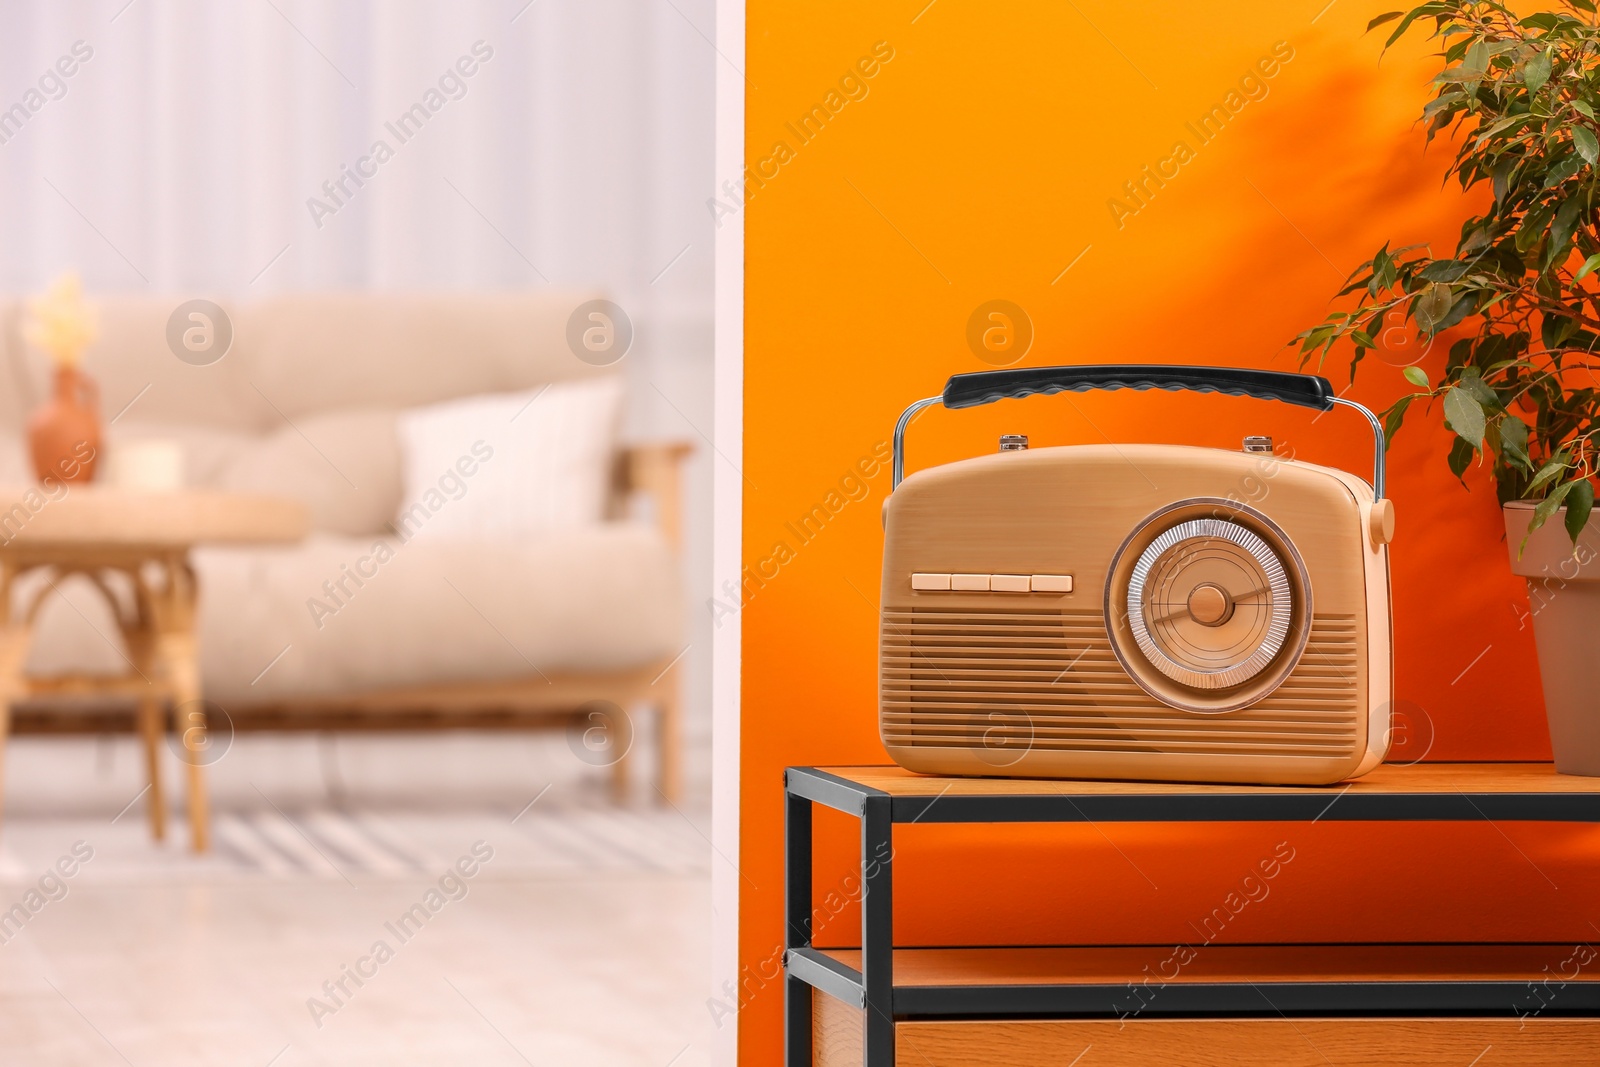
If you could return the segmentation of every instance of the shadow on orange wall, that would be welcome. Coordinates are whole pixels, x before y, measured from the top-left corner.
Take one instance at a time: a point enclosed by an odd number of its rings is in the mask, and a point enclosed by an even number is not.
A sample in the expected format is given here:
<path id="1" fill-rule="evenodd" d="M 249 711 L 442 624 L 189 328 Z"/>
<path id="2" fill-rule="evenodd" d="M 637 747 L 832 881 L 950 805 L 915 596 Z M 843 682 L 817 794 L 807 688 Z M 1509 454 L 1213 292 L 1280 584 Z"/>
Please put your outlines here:
<path id="1" fill-rule="evenodd" d="M 748 6 L 747 146 L 751 165 L 782 156 L 746 203 L 745 516 L 746 581 L 714 607 L 718 624 L 743 626 L 741 856 L 741 1062 L 779 1063 L 781 984 L 765 978 L 781 939 L 781 771 L 787 765 L 885 762 L 876 727 L 876 636 L 885 448 L 896 416 L 909 401 L 939 392 L 948 374 L 988 368 L 965 343 L 968 316 L 986 300 L 1009 299 L 1027 311 L 1035 336 L 1023 363 L 1162 361 L 1296 368 L 1287 339 L 1322 318 L 1345 275 L 1386 240 L 1449 247 L 1473 197 L 1439 185 L 1448 145 L 1424 154 L 1417 116 L 1434 63 L 1413 43 L 1378 61 L 1379 42 L 1360 32 L 1373 11 L 1351 4 L 1238 2 L 1198 17 L 1186 2 L 985 5 L 966 1 L 793 5 L 754 0 Z M 1295 851 L 1271 895 L 1219 936 L 1231 940 L 1580 938 L 1600 937 L 1600 829 L 1535 826 L 917 827 L 896 837 L 897 939 L 918 944 L 1174 941 L 1265 855 L 1282 845 Z M 1524 593 L 1508 571 L 1493 488 L 1469 472 L 1469 493 L 1446 470 L 1447 433 L 1428 418 L 1405 428 L 1388 457 L 1400 525 L 1393 551 L 1398 709 L 1406 716 L 1405 759 L 1544 759 L 1549 755 Z M 1036 398 L 969 412 L 927 411 L 909 434 L 908 470 L 990 451 L 999 432 L 1027 432 L 1036 446 L 1113 440 L 1197 443 L 1235 449 L 1243 433 L 1269 433 L 1303 458 L 1369 473 L 1371 437 L 1361 420 L 1229 397 L 1115 393 Z M 1444 356 L 1401 332 L 1363 365 L 1350 395 L 1378 408 L 1405 390 L 1404 364 L 1434 369 Z M 816 899 L 849 882 L 855 823 L 819 814 Z M 1192 150 L 1133 210 L 1125 184 L 1173 156 L 1180 139 Z M 844 897 L 817 939 L 847 945 L 859 935 L 859 911 Z M 1203 142 L 1193 125 L 1242 85 L 1255 95 Z M 1347 385 L 1347 352 L 1326 369 L 1337 388 Z M 835 112 L 826 96 L 853 77 Z"/>

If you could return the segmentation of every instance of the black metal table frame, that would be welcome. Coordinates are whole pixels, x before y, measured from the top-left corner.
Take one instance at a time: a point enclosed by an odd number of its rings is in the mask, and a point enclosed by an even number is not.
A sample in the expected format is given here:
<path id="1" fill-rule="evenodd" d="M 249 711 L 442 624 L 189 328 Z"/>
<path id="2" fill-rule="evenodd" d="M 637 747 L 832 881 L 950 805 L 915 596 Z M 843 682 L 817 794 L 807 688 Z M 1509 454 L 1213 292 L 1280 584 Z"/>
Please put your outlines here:
<path id="1" fill-rule="evenodd" d="M 1350 792 L 1321 789 L 1201 793 L 1072 793 L 1064 780 L 1060 793 L 896 795 L 815 768 L 793 767 L 785 771 L 785 971 L 785 1067 L 812 1067 L 812 990 L 819 990 L 862 1010 L 864 1067 L 893 1067 L 896 1016 L 989 1016 L 998 1015 L 1109 1016 L 1107 995 L 1125 992 L 1124 986 L 955 986 L 894 989 L 893 977 L 892 890 L 893 826 L 899 823 L 983 823 L 1339 821 L 1519 821 L 1600 822 L 1600 793 Z M 1176 988 L 1160 1009 L 1163 1014 L 1233 1015 L 1282 1013 L 1506 1013 L 1526 982 L 1328 981 L 1283 983 L 1208 983 Z M 859 972 L 812 947 L 812 804 L 816 802 L 860 819 L 862 938 Z M 1600 987 L 1577 990 L 1562 1013 L 1600 1013 Z"/>

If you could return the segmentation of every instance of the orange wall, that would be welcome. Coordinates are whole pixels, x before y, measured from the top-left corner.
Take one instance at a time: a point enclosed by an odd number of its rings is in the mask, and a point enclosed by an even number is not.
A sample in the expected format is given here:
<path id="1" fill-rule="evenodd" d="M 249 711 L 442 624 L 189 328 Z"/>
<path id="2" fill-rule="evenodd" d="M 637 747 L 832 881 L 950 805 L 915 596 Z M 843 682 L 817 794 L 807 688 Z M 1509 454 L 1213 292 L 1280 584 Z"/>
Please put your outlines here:
<path id="1" fill-rule="evenodd" d="M 986 369 L 964 340 L 968 317 L 981 302 L 1005 298 L 1025 308 L 1036 334 L 1025 364 L 1157 360 L 1296 369 L 1285 340 L 1322 317 L 1343 276 L 1387 239 L 1445 249 L 1471 202 L 1439 184 L 1448 146 L 1424 154 L 1416 119 L 1433 65 L 1419 43 L 1384 57 L 1361 27 L 1385 5 L 1321 1 L 990 3 L 968 0 L 748 2 L 747 163 L 765 175 L 744 206 L 746 233 L 745 559 L 753 574 L 740 605 L 725 597 L 718 624 L 743 626 L 741 925 L 743 1063 L 778 1064 L 782 982 L 768 980 L 781 934 L 781 769 L 787 765 L 885 762 L 874 721 L 876 628 L 886 447 L 895 417 L 910 400 L 938 393 L 949 373 Z M 1311 826 L 914 829 L 897 840 L 897 937 L 903 943 L 1177 940 L 1280 841 L 1296 851 L 1269 898 L 1239 916 L 1233 939 L 1600 937 L 1599 829 L 1526 826 L 1383 827 Z M 1508 572 L 1492 490 L 1477 478 L 1469 494 L 1445 470 L 1445 432 L 1420 422 L 1404 431 L 1389 458 L 1400 526 L 1393 552 L 1399 707 L 1413 726 L 1400 752 L 1446 759 L 1549 758 L 1524 591 Z M 1036 445 L 1110 440 L 1184 442 L 1236 448 L 1243 432 L 1271 433 L 1302 457 L 1369 473 L 1370 439 L 1361 420 L 1232 398 L 1116 393 L 1003 403 L 981 411 L 929 411 L 912 430 L 908 470 L 990 451 L 998 431 L 1028 432 Z M 1352 395 L 1377 408 L 1405 389 L 1399 368 L 1418 352 L 1404 341 L 1366 363 Z M 1278 47 L 1278 66 L 1209 144 L 1188 128 Z M 1193 155 L 1136 213 L 1107 206 L 1144 167 L 1172 158 L 1181 139 Z M 853 822 L 820 819 L 819 898 L 848 873 Z M 848 903 L 818 939 L 851 944 L 860 927 Z M 874 47 L 884 60 L 846 96 L 827 97 Z M 819 504 L 837 511 L 819 533 L 802 540 L 791 525 Z M 804 142 L 793 127 L 818 103 L 839 110 Z M 1345 356 L 1327 373 L 1345 385 Z"/>

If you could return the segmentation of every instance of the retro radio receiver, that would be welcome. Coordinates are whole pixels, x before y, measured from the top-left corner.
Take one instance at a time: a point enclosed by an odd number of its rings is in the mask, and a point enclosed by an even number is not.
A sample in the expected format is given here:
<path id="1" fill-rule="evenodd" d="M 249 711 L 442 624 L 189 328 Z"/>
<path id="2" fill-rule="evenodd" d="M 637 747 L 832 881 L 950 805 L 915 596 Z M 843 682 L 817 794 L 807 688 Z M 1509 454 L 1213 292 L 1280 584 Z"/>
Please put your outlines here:
<path id="1" fill-rule="evenodd" d="M 1272 784 L 1327 784 L 1367 772 L 1381 762 L 1388 747 L 1392 676 L 1388 548 L 1395 520 L 1384 490 L 1383 428 L 1367 408 L 1336 396 L 1325 378 L 1284 372 L 1154 365 L 1104 365 L 1013 369 L 951 376 L 943 393 L 908 407 L 894 430 L 893 493 L 886 502 L 880 642 L 880 730 L 890 756 L 909 770 L 935 774 L 1075 777 Z M 998 453 L 920 471 L 903 481 L 904 432 L 915 413 L 936 403 L 955 410 L 1040 393 L 1121 388 L 1212 391 L 1281 401 L 1324 411 L 1340 406 L 1361 412 L 1372 426 L 1377 454 L 1372 486 L 1345 472 L 1276 456 L 1268 438 L 1247 438 L 1241 452 L 1186 446 L 1108 444 L 1027 449 L 1025 436 L 1003 436 Z"/>

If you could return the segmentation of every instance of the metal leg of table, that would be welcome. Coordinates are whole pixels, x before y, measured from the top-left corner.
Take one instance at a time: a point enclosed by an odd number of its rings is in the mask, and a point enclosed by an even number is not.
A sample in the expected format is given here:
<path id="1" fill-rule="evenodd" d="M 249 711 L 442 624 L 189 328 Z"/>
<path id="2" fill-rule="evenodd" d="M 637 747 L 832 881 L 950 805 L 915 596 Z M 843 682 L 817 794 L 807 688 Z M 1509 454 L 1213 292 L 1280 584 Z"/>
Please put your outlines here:
<path id="1" fill-rule="evenodd" d="M 785 949 L 809 947 L 811 943 L 813 816 L 812 802 L 808 799 L 785 792 Z M 811 1067 L 813 1056 L 812 990 L 809 984 L 786 972 L 784 984 L 784 1067 Z"/>
<path id="2" fill-rule="evenodd" d="M 862 979 L 865 990 L 863 1045 L 865 1067 L 892 1067 L 895 1053 L 892 996 L 893 987 L 892 872 L 893 847 L 890 796 L 864 797 L 861 818 L 862 896 Z"/>

